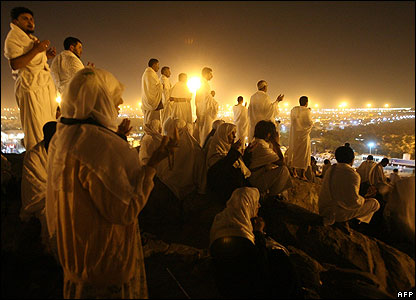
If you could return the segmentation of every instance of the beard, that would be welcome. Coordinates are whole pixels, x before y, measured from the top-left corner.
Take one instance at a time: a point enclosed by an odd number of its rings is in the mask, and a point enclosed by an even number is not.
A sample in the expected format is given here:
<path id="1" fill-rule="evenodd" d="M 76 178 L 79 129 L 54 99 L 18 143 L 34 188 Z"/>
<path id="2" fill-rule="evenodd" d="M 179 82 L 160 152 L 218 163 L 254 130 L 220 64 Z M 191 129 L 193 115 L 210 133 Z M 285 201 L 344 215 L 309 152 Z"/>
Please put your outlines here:
<path id="1" fill-rule="evenodd" d="M 34 29 L 27 29 L 26 28 L 25 33 L 29 34 L 33 34 L 35 32 Z"/>

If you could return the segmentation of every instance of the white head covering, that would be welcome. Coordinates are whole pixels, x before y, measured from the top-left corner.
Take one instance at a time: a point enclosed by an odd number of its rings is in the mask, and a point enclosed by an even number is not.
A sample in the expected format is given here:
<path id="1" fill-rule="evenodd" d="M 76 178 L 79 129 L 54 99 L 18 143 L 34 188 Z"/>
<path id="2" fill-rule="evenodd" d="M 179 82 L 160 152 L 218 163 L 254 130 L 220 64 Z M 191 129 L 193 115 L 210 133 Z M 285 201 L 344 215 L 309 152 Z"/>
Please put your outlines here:
<path id="1" fill-rule="evenodd" d="M 95 174 L 109 191 L 119 196 L 125 204 L 129 205 L 131 199 L 137 197 L 137 185 L 140 168 L 140 164 L 136 150 L 129 147 L 129 144 L 109 129 L 116 128 L 117 111 L 114 105 L 120 101 L 123 85 L 110 73 L 105 70 L 85 68 L 75 74 L 64 94 L 62 105 L 62 112 L 64 117 L 69 118 L 85 119 L 91 117 L 107 128 L 89 124 L 81 124 L 67 125 L 58 123 L 56 132 L 49 145 L 48 158 L 48 170 L 46 212 L 49 232 L 52 236 L 56 227 L 57 208 L 55 197 L 56 193 L 65 190 L 64 181 L 73 180 L 64 176 L 68 162 L 73 158 L 79 161 Z"/>
<path id="2" fill-rule="evenodd" d="M 149 135 L 153 137 L 161 136 L 162 127 L 161 126 L 161 121 L 158 119 L 153 119 L 148 123 L 144 125 L 144 130 L 145 134 Z"/>
<path id="3" fill-rule="evenodd" d="M 260 194 L 257 188 L 242 187 L 235 190 L 226 204 L 226 208 L 215 216 L 210 232 L 210 245 L 218 238 L 229 236 L 238 236 L 248 238 L 254 245 L 254 238 L 253 229 L 251 221 L 251 218 L 256 217 L 260 206 L 259 201 Z"/>
<path id="4" fill-rule="evenodd" d="M 92 118 L 102 125 L 114 131 L 117 131 L 117 119 L 118 113 L 116 107 L 120 102 L 124 87 L 112 74 L 104 70 L 88 68 L 84 68 L 75 74 L 68 87 L 63 94 L 62 107 L 61 109 L 63 117 L 68 118 L 83 119 Z"/>
<path id="5" fill-rule="evenodd" d="M 212 129 L 213 129 L 217 130 L 220 125 L 225 123 L 225 121 L 221 119 L 217 119 L 219 120 L 215 120 L 212 125 Z"/>

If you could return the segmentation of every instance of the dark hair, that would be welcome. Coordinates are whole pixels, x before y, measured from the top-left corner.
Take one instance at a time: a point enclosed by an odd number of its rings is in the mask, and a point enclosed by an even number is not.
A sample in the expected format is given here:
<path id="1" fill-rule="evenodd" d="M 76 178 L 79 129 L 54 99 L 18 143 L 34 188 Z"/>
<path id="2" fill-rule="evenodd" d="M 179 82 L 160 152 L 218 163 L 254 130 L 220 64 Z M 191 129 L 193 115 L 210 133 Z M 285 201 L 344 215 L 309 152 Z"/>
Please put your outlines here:
<path id="1" fill-rule="evenodd" d="M 161 72 L 162 74 L 165 70 L 170 69 L 168 66 L 164 66 L 161 68 Z"/>
<path id="2" fill-rule="evenodd" d="M 352 163 L 355 157 L 354 152 L 350 147 L 342 146 L 340 147 L 338 147 L 335 152 L 335 157 L 338 163 Z"/>
<path id="3" fill-rule="evenodd" d="M 238 102 L 243 101 L 243 97 L 242 96 L 238 96 L 237 100 Z"/>
<path id="4" fill-rule="evenodd" d="M 392 170 L 394 171 L 393 172 L 397 173 L 398 171 L 398 169 L 396 168 Z"/>
<path id="5" fill-rule="evenodd" d="M 389 159 L 387 158 L 383 158 L 381 161 L 382 164 L 384 162 L 388 164 L 389 163 Z"/>
<path id="6" fill-rule="evenodd" d="M 57 123 L 56 121 L 49 121 L 51 122 L 47 122 L 43 127 L 44 143 L 44 145 L 47 152 L 48 152 L 48 147 L 51 140 L 56 131 Z"/>
<path id="7" fill-rule="evenodd" d="M 202 70 L 201 74 L 204 76 L 205 75 L 213 71 L 212 70 L 212 69 L 208 67 L 204 67 Z"/>
<path id="8" fill-rule="evenodd" d="M 367 160 L 374 160 L 373 155 L 368 155 L 367 158 Z"/>
<path id="9" fill-rule="evenodd" d="M 306 96 L 301 96 L 299 100 L 299 102 L 301 106 L 305 106 L 308 101 L 308 97 Z"/>
<path id="10" fill-rule="evenodd" d="M 153 58 L 151 58 L 148 63 L 148 66 L 151 67 L 155 64 L 159 62 L 157 59 Z"/>
<path id="11" fill-rule="evenodd" d="M 326 159 L 325 158 L 324 163 L 325 165 L 330 163 L 330 160 Z"/>
<path id="12" fill-rule="evenodd" d="M 180 79 L 188 76 L 187 75 L 186 73 L 180 73 L 178 76 L 178 80 L 182 80 Z"/>
<path id="13" fill-rule="evenodd" d="M 316 160 L 314 156 L 311 156 L 311 162 L 316 162 Z"/>
<path id="14" fill-rule="evenodd" d="M 273 136 L 277 134 L 275 124 L 271 121 L 267 121 L 264 120 L 260 121 L 256 124 L 254 132 L 254 137 L 262 139 L 266 139 L 269 132 L 272 136 Z"/>
<path id="15" fill-rule="evenodd" d="M 69 50 L 70 46 L 73 45 L 71 46 L 76 46 L 78 42 L 79 43 L 82 44 L 82 43 L 78 38 L 72 37 L 67 37 L 64 41 L 63 45 L 65 50 Z"/>
<path id="16" fill-rule="evenodd" d="M 344 145 L 344 146 L 349 147 L 350 147 L 350 143 L 346 142 Z"/>
<path id="17" fill-rule="evenodd" d="M 24 13 L 28 13 L 33 16 L 34 16 L 33 12 L 29 9 L 25 7 L 16 7 L 12 9 L 10 14 L 11 18 L 12 21 L 18 18 L 19 16 L 20 15 Z"/>

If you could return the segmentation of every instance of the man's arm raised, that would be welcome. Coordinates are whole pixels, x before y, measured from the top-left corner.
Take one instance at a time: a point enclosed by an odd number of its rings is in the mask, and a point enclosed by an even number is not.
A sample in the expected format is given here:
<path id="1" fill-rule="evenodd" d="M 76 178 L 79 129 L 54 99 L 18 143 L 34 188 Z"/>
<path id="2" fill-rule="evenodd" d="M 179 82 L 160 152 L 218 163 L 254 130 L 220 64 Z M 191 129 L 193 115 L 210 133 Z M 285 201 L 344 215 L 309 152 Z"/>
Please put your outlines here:
<path id="1" fill-rule="evenodd" d="M 47 50 L 46 49 L 50 46 L 48 45 L 50 44 L 49 40 L 45 40 L 41 42 L 38 40 L 34 42 L 34 45 L 32 49 L 28 52 L 18 57 L 9 60 L 10 65 L 13 70 L 17 70 L 26 66 L 37 54 Z"/>

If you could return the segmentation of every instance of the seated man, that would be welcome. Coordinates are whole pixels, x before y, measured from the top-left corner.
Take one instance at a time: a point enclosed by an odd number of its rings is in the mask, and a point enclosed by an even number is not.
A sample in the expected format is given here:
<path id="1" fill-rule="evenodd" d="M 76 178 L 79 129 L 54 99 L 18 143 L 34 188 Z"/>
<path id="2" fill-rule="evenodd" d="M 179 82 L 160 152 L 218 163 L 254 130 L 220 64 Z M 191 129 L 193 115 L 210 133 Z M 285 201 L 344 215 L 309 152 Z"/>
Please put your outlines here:
<path id="1" fill-rule="evenodd" d="M 324 166 L 323 164 L 322 171 L 320 177 L 323 178 L 324 178 L 324 176 L 328 169 L 330 168 L 331 164 L 330 160 L 329 159 L 325 159 L 324 162 Z"/>
<path id="2" fill-rule="evenodd" d="M 387 177 L 385 176 L 383 168 L 387 166 L 389 163 L 389 159 L 384 157 L 381 161 L 372 167 L 369 173 L 369 181 L 370 185 L 375 186 L 379 195 L 383 196 L 387 194 L 391 191 L 393 187 L 388 181 Z"/>
<path id="3" fill-rule="evenodd" d="M 359 195 L 360 176 L 352 167 L 354 159 L 354 152 L 350 147 L 342 146 L 335 150 L 335 156 L 338 163 L 331 166 L 324 177 L 318 203 L 319 207 L 319 213 L 324 219 L 324 224 L 330 225 L 336 222 L 345 222 L 355 218 L 362 222 L 369 223 L 373 215 L 380 207 L 378 201 L 373 198 L 365 198 Z"/>
<path id="4" fill-rule="evenodd" d="M 396 167 L 391 174 L 390 173 L 390 177 L 389 175 L 390 184 L 393 185 L 402 178 L 400 176 L 398 173 L 398 169 Z"/>
<path id="5" fill-rule="evenodd" d="M 360 195 L 364 196 L 366 194 L 369 187 L 370 186 L 369 181 L 369 173 L 371 169 L 376 163 L 372 155 L 368 155 L 366 160 L 361 163 L 360 166 L 355 170 L 359 173 L 360 177 Z"/>

